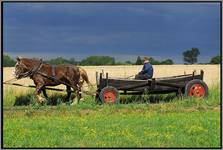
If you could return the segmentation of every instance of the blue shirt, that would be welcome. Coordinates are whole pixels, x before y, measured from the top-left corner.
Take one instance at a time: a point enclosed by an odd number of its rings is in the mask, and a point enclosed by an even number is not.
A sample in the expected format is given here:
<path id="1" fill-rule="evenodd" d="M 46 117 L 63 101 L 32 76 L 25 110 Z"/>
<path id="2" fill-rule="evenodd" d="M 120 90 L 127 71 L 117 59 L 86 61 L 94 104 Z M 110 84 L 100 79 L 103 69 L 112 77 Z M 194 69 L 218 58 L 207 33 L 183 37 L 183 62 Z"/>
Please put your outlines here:
<path id="1" fill-rule="evenodd" d="M 153 68 L 151 64 L 149 63 L 144 63 L 143 68 L 141 72 L 143 75 L 147 75 L 151 77 L 152 79 L 153 73 Z"/>

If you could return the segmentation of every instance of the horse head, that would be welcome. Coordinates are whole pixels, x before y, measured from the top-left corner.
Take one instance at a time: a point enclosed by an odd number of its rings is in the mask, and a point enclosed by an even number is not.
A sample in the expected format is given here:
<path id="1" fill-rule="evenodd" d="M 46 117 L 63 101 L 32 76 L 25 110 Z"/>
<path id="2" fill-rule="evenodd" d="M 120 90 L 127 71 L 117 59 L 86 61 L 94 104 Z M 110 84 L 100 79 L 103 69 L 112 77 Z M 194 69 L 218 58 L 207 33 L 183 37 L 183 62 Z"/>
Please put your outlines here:
<path id="1" fill-rule="evenodd" d="M 16 57 L 16 61 L 14 73 L 14 76 L 18 79 L 29 76 L 33 70 L 33 68 L 41 62 L 42 62 L 42 59 L 39 60 L 35 59 L 24 58 L 20 57 Z"/>

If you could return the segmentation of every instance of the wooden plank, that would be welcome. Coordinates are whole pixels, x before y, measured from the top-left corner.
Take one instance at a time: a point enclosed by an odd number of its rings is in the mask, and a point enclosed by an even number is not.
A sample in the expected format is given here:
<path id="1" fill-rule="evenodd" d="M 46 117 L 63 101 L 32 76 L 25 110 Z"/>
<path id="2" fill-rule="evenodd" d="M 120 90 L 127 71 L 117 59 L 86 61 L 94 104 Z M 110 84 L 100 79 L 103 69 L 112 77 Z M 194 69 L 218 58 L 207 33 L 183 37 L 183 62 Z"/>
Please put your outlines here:
<path id="1" fill-rule="evenodd" d="M 106 86 L 108 86 L 108 73 L 106 73 Z"/>
<path id="2" fill-rule="evenodd" d="M 99 80 L 99 88 L 102 89 L 102 73 L 100 73 Z"/>
<path id="3" fill-rule="evenodd" d="M 201 80 L 203 80 L 204 71 L 202 69 L 201 72 L 200 70 Z"/>
<path id="4" fill-rule="evenodd" d="M 185 77 L 192 76 L 194 74 L 187 74 L 183 75 L 173 76 L 168 77 L 164 77 L 156 78 L 156 80 L 160 80 L 165 79 L 163 80 L 170 79 L 182 78 Z"/>
<path id="5" fill-rule="evenodd" d="M 147 80 L 137 80 L 117 78 L 108 78 L 106 74 L 106 79 L 104 78 L 101 79 L 100 86 L 102 88 L 106 86 L 107 85 L 112 86 L 118 89 L 118 90 L 129 91 L 143 91 L 145 88 L 151 91 L 156 92 L 161 92 L 161 91 L 165 92 L 172 91 L 176 91 L 180 88 L 183 88 L 187 83 L 188 82 L 194 79 L 203 79 L 202 76 L 202 71 L 200 75 L 195 75 L 193 71 L 193 74 L 182 75 L 169 77 L 159 78 L 155 78 Z"/>
<path id="6" fill-rule="evenodd" d="M 147 83 L 142 83 L 133 85 L 129 85 L 127 86 L 123 85 L 123 86 L 118 88 L 118 89 L 125 90 L 132 90 L 139 87 L 144 87 L 148 85 L 149 85 L 148 81 Z"/>

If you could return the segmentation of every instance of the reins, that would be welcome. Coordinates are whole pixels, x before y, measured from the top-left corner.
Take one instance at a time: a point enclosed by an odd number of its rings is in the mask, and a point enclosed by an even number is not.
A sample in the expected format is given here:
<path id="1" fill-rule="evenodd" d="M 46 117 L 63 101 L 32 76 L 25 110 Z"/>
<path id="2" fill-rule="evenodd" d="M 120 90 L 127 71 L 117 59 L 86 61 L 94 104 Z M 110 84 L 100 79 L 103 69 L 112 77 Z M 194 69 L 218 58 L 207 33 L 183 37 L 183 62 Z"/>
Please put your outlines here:
<path id="1" fill-rule="evenodd" d="M 35 72 L 38 74 L 39 74 L 44 77 L 48 79 L 57 81 L 62 84 L 72 87 L 72 85 L 62 81 L 52 76 L 49 76 L 45 74 L 40 72 Z"/>
<path id="2" fill-rule="evenodd" d="M 48 76 L 47 74 L 40 72 L 41 67 L 42 69 L 43 62 L 41 58 L 40 60 L 40 64 L 39 62 L 38 66 L 34 67 L 28 71 L 24 73 L 19 74 L 20 78 L 17 78 L 15 77 L 11 79 L 4 82 L 2 83 L 4 84 L 13 85 L 23 87 L 35 88 L 37 86 L 31 85 L 27 85 L 29 86 L 19 84 L 17 83 L 11 83 L 11 82 L 22 79 L 23 78 L 27 77 L 31 77 L 36 74 L 38 74 L 48 79 L 59 82 L 60 83 L 68 86 L 73 87 L 71 84 L 64 82 L 60 80 L 53 76 Z M 45 87 L 45 89 L 51 90 L 65 92 L 63 91 L 71 92 L 75 92 L 71 90 L 69 90 L 61 89 Z M 95 96 L 96 95 L 91 93 L 91 92 L 81 90 L 83 91 L 81 92 L 89 95 Z M 83 89 L 83 87 L 92 86 L 90 87 L 97 85 L 95 84 L 91 84 L 86 86 L 81 86 Z M 78 88 L 80 88 L 78 84 L 77 83 Z"/>
<path id="3" fill-rule="evenodd" d="M 128 79 L 135 76 L 136 75 L 132 75 L 127 77 L 124 79 Z"/>
<path id="4" fill-rule="evenodd" d="M 74 91 L 72 90 L 61 89 L 48 87 L 45 87 L 45 89 L 54 91 L 63 92 L 70 92 L 74 93 Z M 3 82 L 3 84 L 13 85 L 16 86 L 25 87 L 32 88 L 36 88 L 36 86 L 32 85 L 24 85 L 16 83 L 13 83 Z M 95 94 L 87 91 L 80 91 L 83 93 L 93 96 L 95 96 Z"/>
<path id="5" fill-rule="evenodd" d="M 58 79 L 53 76 L 49 76 L 46 74 L 38 71 L 42 68 L 43 62 L 41 58 L 40 61 L 40 62 L 37 67 L 34 67 L 30 70 L 24 73 L 19 74 L 20 77 L 21 75 L 21 78 L 13 78 L 7 81 L 3 82 L 4 84 L 8 84 L 13 81 L 21 79 L 27 77 L 31 77 L 35 74 L 39 74 L 44 77 L 51 80 L 56 81 L 60 83 L 68 86 L 73 87 L 71 84 L 64 82 Z M 79 89 L 79 85 L 77 83 L 77 85 Z M 90 86 L 95 86 L 93 85 L 87 85 Z M 15 85 L 17 84 L 13 84 L 11 85 Z"/>
<path id="6" fill-rule="evenodd" d="M 46 78 L 51 79 L 49 80 L 54 80 L 60 82 L 62 84 L 72 87 L 72 85 L 71 85 L 56 78 L 52 76 L 49 76 L 43 73 L 39 72 L 36 72 Z M 91 85 L 81 86 L 84 87 L 90 87 L 88 86 L 92 87 L 96 85 L 97 84 L 89 84 Z M 79 86 L 78 83 L 77 85 Z"/>
<path id="7" fill-rule="evenodd" d="M 15 77 L 11 79 L 4 82 L 3 81 L 4 84 L 11 83 L 13 81 L 20 80 Z"/>
<path id="8" fill-rule="evenodd" d="M 40 61 L 40 62 L 37 67 L 34 67 L 30 70 L 24 73 L 19 74 L 20 77 L 21 75 L 21 78 L 13 78 L 18 80 L 19 80 L 19 79 L 27 77 L 31 77 L 36 74 L 39 74 L 44 77 L 51 80 L 54 80 L 60 83 L 65 85 L 70 86 L 72 87 L 73 86 L 56 78 L 52 76 L 48 76 L 48 75 L 38 71 L 42 68 L 43 62 L 41 58 Z M 9 83 L 8 81 L 7 83 Z"/>
<path id="9" fill-rule="evenodd" d="M 10 84 L 11 82 L 19 80 L 26 77 L 31 76 L 38 72 L 41 68 L 43 63 L 42 64 L 42 59 L 41 59 L 39 64 L 35 69 L 34 67 L 30 70 L 24 73 L 22 73 L 18 75 L 22 77 L 18 78 L 15 77 L 11 79 L 4 82 L 2 83 L 5 84 Z M 12 86 L 14 84 L 13 82 Z"/>

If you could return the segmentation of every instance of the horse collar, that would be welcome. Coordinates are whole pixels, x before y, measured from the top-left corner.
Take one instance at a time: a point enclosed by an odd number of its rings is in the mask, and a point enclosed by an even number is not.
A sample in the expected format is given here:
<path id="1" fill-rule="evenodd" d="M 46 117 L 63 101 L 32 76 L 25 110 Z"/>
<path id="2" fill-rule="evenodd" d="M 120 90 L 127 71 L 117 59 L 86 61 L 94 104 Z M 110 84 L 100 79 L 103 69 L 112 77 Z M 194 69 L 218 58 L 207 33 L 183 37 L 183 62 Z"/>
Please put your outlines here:
<path id="1" fill-rule="evenodd" d="M 52 76 L 55 77 L 55 65 L 52 65 Z"/>
<path id="2" fill-rule="evenodd" d="M 26 73 L 25 77 L 26 77 L 30 76 L 28 77 L 32 78 L 34 74 L 35 74 L 41 69 L 43 64 L 42 60 L 41 58 L 40 62 L 37 67 L 33 67 L 31 70 Z"/>

